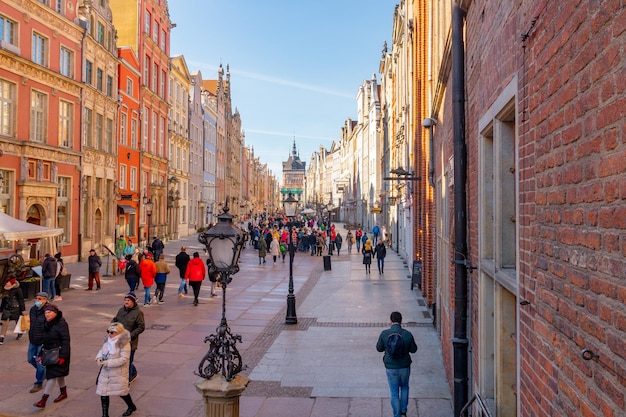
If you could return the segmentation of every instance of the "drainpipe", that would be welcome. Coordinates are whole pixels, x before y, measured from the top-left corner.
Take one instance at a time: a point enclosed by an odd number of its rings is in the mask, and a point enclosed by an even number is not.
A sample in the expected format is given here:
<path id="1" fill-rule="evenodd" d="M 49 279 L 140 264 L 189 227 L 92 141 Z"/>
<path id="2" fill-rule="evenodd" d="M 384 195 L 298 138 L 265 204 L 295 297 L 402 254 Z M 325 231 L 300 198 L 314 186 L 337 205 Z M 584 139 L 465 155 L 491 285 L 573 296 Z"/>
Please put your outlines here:
<path id="1" fill-rule="evenodd" d="M 467 176 L 466 167 L 465 116 L 464 59 L 465 61 L 463 32 L 465 11 L 455 4 L 452 15 L 452 67 L 453 127 L 454 169 L 454 214 L 455 218 L 454 235 L 454 261 L 455 267 L 454 284 L 455 288 L 454 299 L 454 336 L 452 340 L 454 352 L 454 382 L 453 386 L 454 404 L 454 417 L 460 417 L 462 409 L 468 400 L 468 367 L 467 308 L 468 304 L 467 259 L 467 227 L 466 204 L 466 188 Z"/>

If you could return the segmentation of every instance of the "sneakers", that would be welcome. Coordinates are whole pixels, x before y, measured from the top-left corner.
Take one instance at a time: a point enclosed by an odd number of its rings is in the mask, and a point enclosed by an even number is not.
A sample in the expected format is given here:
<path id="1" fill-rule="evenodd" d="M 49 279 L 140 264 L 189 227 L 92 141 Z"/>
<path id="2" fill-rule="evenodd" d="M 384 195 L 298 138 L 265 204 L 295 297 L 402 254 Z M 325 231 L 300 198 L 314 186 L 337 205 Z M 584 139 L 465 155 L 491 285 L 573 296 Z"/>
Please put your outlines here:
<path id="1" fill-rule="evenodd" d="M 215 297 L 218 295 L 215 293 L 211 293 L 211 297 Z"/>
<path id="2" fill-rule="evenodd" d="M 151 305 L 148 303 L 144 303 L 143 305 L 144 307 L 148 307 Z"/>
<path id="3" fill-rule="evenodd" d="M 44 388 L 43 387 L 42 385 L 34 384 L 32 388 L 31 388 L 29 392 L 31 393 L 35 393 L 40 391 Z"/>
<path id="4" fill-rule="evenodd" d="M 160 300 L 159 299 L 158 304 L 163 304 L 164 302 L 164 300 Z"/>
<path id="5" fill-rule="evenodd" d="M 183 298 L 184 297 L 184 293 L 180 293 L 179 292 L 178 297 Z"/>
<path id="6" fill-rule="evenodd" d="M 18 333 L 20 334 L 17 334 L 16 340 L 20 340 L 23 336 L 23 333 Z M 3 341 L 3 336 L 2 339 Z"/>
<path id="7" fill-rule="evenodd" d="M 62 301 L 62 297 L 60 296 L 56 296 L 54 300 L 57 301 Z"/>
<path id="8" fill-rule="evenodd" d="M 197 306 L 198 305 L 198 301 L 196 299 L 193 303 L 194 306 Z"/>

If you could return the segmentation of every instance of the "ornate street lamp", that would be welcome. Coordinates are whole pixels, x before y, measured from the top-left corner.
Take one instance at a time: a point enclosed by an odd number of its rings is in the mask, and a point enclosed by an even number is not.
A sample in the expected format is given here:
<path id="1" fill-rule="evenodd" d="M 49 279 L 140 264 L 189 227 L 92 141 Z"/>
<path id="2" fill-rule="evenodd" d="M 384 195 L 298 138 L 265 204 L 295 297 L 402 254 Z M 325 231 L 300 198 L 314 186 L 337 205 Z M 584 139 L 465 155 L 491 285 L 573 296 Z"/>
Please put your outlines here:
<path id="1" fill-rule="evenodd" d="M 223 208 L 223 213 L 219 215 L 217 224 L 205 232 L 199 234 L 198 240 L 205 245 L 211 262 L 208 273 L 218 275 L 218 281 L 222 287 L 222 316 L 220 324 L 216 329 L 216 333 L 205 338 L 204 342 L 210 342 L 210 349 L 200 362 L 197 374 L 203 378 L 208 379 L 220 372 L 227 381 L 231 381 L 243 368 L 241 356 L 236 347 L 236 343 L 242 341 L 241 335 L 233 335 L 227 323 L 226 314 L 226 288 L 232 280 L 231 276 L 239 271 L 239 257 L 247 239 L 247 233 L 233 224 L 233 216 L 228 213 L 229 209 L 227 205 Z"/>
<path id="2" fill-rule="evenodd" d="M 295 252 L 295 248 L 293 242 L 293 218 L 295 214 L 298 202 L 290 192 L 288 196 L 283 202 L 286 215 L 290 220 L 288 224 L 289 234 L 289 287 L 287 299 L 287 309 L 285 323 L 288 324 L 297 324 L 296 305 L 293 282 L 293 263 Z"/>
<path id="3" fill-rule="evenodd" d="M 146 197 L 144 197 L 144 203 L 146 211 L 147 221 L 147 243 L 149 246 L 150 242 L 150 229 L 151 217 L 153 212 L 154 204 L 151 200 L 152 199 L 146 199 Z"/>

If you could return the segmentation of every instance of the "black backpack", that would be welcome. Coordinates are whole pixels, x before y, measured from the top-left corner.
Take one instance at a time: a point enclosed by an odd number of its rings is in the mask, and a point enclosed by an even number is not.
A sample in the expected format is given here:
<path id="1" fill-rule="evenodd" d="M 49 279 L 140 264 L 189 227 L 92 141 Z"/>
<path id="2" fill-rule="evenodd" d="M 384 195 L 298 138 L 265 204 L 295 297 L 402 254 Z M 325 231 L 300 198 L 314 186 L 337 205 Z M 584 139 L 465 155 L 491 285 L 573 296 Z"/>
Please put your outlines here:
<path id="1" fill-rule="evenodd" d="M 391 358 L 398 359 L 405 353 L 404 339 L 400 333 L 392 333 L 388 335 L 386 346 L 386 352 Z"/>

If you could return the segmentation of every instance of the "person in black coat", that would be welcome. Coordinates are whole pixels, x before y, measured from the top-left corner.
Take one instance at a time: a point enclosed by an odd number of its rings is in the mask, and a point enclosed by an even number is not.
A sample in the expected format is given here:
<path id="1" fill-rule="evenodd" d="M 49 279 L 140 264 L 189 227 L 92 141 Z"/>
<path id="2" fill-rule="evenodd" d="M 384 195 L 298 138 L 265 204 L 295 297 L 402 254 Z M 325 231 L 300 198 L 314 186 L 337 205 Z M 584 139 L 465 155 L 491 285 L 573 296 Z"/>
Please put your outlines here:
<path id="1" fill-rule="evenodd" d="M 164 245 L 162 241 L 157 237 L 155 236 L 151 245 L 152 250 L 153 254 L 155 260 L 158 260 L 164 249 Z"/>
<path id="2" fill-rule="evenodd" d="M 46 373 L 45 377 L 47 381 L 42 399 L 33 405 L 39 408 L 45 408 L 47 400 L 52 390 L 58 382 L 60 389 L 60 395 L 54 399 L 54 403 L 59 402 L 67 398 L 67 393 L 65 377 L 69 375 L 70 361 L 70 334 L 68 325 L 61 312 L 54 304 L 47 304 L 44 308 L 45 318 L 43 340 L 43 350 L 47 350 L 59 348 L 59 356 L 58 363 L 54 364 L 45 365 Z"/>
<path id="3" fill-rule="evenodd" d="M 4 287 L 4 291 L 7 295 L 2 298 L 0 305 L 2 325 L 0 337 L 0 344 L 4 344 L 4 339 L 7 333 L 10 321 L 12 320 L 17 322 L 21 315 L 25 315 L 25 307 L 23 294 L 15 277 L 7 278 Z M 17 337 L 18 341 L 22 337 L 22 333 L 18 333 Z"/>
<path id="4" fill-rule="evenodd" d="M 385 273 L 384 272 L 384 260 L 386 256 L 386 249 L 385 245 L 382 240 L 383 239 L 379 239 L 374 249 L 374 255 L 375 255 L 377 259 L 377 263 L 379 274 Z"/>
<path id="5" fill-rule="evenodd" d="M 138 286 L 140 277 L 140 271 L 138 263 L 133 259 L 132 255 L 125 255 L 126 262 L 124 274 L 125 274 L 125 278 L 130 289 L 129 293 L 134 293 Z"/>
<path id="6" fill-rule="evenodd" d="M 178 293 L 179 297 L 181 297 L 188 293 L 187 283 L 184 277 L 186 272 L 187 266 L 190 260 L 190 256 L 187 254 L 185 246 L 182 246 L 180 252 L 176 255 L 175 260 L 175 266 L 178 268 L 181 281 L 179 286 Z"/>

